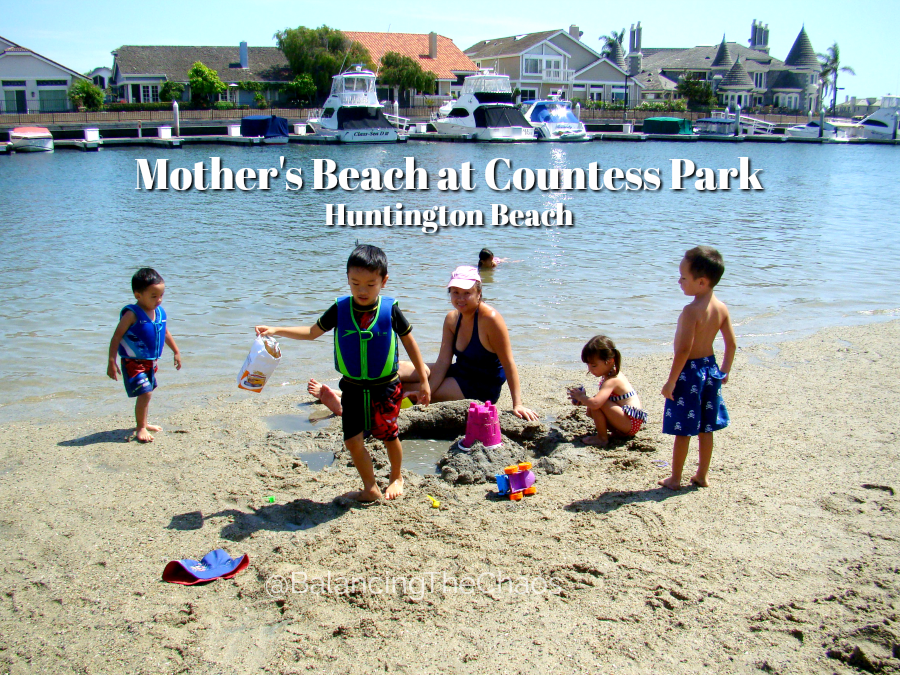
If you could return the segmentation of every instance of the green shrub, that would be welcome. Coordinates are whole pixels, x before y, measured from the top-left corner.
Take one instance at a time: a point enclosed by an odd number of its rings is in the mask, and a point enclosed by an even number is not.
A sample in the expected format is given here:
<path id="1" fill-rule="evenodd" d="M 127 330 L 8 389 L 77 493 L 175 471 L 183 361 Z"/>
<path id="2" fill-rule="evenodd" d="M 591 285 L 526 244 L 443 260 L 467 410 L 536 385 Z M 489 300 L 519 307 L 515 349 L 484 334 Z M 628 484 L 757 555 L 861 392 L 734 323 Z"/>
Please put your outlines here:
<path id="1" fill-rule="evenodd" d="M 232 110 L 236 107 L 234 103 L 229 101 L 218 101 L 213 104 L 213 108 L 217 110 Z"/>

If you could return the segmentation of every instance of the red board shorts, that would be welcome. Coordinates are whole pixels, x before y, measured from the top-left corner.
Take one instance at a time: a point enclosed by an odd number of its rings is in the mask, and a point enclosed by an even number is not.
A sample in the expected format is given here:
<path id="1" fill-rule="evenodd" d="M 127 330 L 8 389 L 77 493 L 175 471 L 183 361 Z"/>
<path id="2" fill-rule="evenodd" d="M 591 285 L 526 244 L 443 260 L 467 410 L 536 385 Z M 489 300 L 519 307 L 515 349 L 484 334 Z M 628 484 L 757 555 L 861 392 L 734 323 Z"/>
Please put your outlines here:
<path id="1" fill-rule="evenodd" d="M 127 358 L 121 358 L 121 368 L 123 376 L 123 381 L 128 397 L 137 397 L 143 394 L 152 392 L 158 386 L 156 380 L 157 362 L 153 360 L 147 360 Z"/>
<path id="2" fill-rule="evenodd" d="M 340 383 L 342 394 L 342 419 L 343 435 L 345 441 L 361 433 L 365 436 L 370 434 L 379 440 L 388 441 L 398 438 L 398 426 L 397 422 L 402 398 L 402 386 L 398 378 L 390 383 L 366 387 L 360 386 L 342 379 Z"/>

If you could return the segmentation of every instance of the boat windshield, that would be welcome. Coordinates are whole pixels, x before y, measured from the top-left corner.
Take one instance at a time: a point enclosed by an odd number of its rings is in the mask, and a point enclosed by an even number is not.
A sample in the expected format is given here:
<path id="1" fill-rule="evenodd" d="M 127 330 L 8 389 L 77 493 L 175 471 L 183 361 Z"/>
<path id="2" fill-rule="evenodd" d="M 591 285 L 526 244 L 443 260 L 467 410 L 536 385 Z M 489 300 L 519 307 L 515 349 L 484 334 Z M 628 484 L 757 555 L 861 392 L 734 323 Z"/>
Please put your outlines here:
<path id="1" fill-rule="evenodd" d="M 472 94 L 478 92 L 507 93 L 511 93 L 510 81 L 508 76 L 488 76 L 481 75 L 477 76 L 470 76 L 465 79 L 462 91 L 462 94 Z"/>
<path id="2" fill-rule="evenodd" d="M 335 77 L 332 88 L 332 94 L 337 94 L 353 92 L 365 93 L 374 91 L 375 87 L 375 76 L 370 76 L 366 77 L 360 76 L 347 76 L 343 77 Z"/>
<path id="3" fill-rule="evenodd" d="M 579 121 L 572 112 L 569 102 L 553 102 L 549 103 L 539 102 L 534 107 L 530 116 L 530 121 L 535 122 L 564 123 L 576 123 Z"/>

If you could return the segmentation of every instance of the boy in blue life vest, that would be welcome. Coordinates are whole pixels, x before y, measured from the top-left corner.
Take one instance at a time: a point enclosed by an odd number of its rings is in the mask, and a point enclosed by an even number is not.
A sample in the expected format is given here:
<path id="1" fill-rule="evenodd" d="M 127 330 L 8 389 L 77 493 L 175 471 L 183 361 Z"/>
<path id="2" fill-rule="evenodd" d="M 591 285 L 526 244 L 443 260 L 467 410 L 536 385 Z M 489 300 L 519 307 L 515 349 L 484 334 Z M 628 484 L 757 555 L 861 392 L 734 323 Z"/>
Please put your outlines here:
<path id="1" fill-rule="evenodd" d="M 142 268 L 135 273 L 132 279 L 132 289 L 136 302 L 123 308 L 120 313 L 120 321 L 110 342 L 107 375 L 115 381 L 121 373 L 128 397 L 136 398 L 135 408 L 136 426 L 133 437 L 142 442 L 154 441 L 150 431 L 161 431 L 160 427 L 146 423 L 152 391 L 157 387 L 156 375 L 157 361 L 162 354 L 164 345 L 168 345 L 174 354 L 175 369 L 180 371 L 182 364 L 180 352 L 167 327 L 166 313 L 161 305 L 166 286 L 161 276 L 151 268 Z M 117 352 L 121 359 L 121 371 L 116 361 Z"/>
<path id="2" fill-rule="evenodd" d="M 352 295 L 339 298 L 311 327 L 284 327 L 256 326 L 257 335 L 283 337 L 302 340 L 314 340 L 333 328 L 335 368 L 343 375 L 340 384 L 342 395 L 340 402 L 333 393 L 333 408 L 341 409 L 344 441 L 363 482 L 363 490 L 348 493 L 344 496 L 359 501 L 374 501 L 382 498 L 395 499 L 403 493 L 403 479 L 401 475 L 402 451 L 397 422 L 402 398 L 402 387 L 398 373 L 399 365 L 398 339 L 403 345 L 422 383 L 417 402 L 426 406 L 430 401 L 428 374 L 418 346 L 411 333 L 412 328 L 400 310 L 395 299 L 379 295 L 388 280 L 386 255 L 380 248 L 369 245 L 358 245 L 347 261 L 347 275 Z M 384 442 L 390 461 L 389 484 L 383 495 L 376 482 L 373 464 L 364 444 L 364 436 L 370 434 Z"/>

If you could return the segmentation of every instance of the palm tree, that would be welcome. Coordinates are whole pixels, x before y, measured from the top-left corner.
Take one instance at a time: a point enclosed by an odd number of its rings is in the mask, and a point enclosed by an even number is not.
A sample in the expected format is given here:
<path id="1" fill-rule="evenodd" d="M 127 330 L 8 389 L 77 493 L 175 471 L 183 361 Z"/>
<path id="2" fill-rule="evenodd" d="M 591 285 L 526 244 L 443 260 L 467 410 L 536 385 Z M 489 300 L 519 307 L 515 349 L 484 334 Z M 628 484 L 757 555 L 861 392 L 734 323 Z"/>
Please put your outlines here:
<path id="1" fill-rule="evenodd" d="M 612 30 L 610 35 L 603 35 L 598 39 L 604 43 L 604 44 L 601 50 L 601 57 L 609 57 L 612 53 L 613 45 L 617 44 L 621 47 L 623 44 L 625 33 L 624 27 L 619 31 Z"/>
<path id="2" fill-rule="evenodd" d="M 840 72 L 855 75 L 854 69 L 849 66 L 842 66 L 840 59 L 840 49 L 838 43 L 836 42 L 827 48 L 826 52 L 817 54 L 821 64 L 821 71 L 820 78 L 824 85 L 823 95 L 830 89 L 833 96 L 831 114 L 835 115 L 836 104 L 838 75 Z"/>

